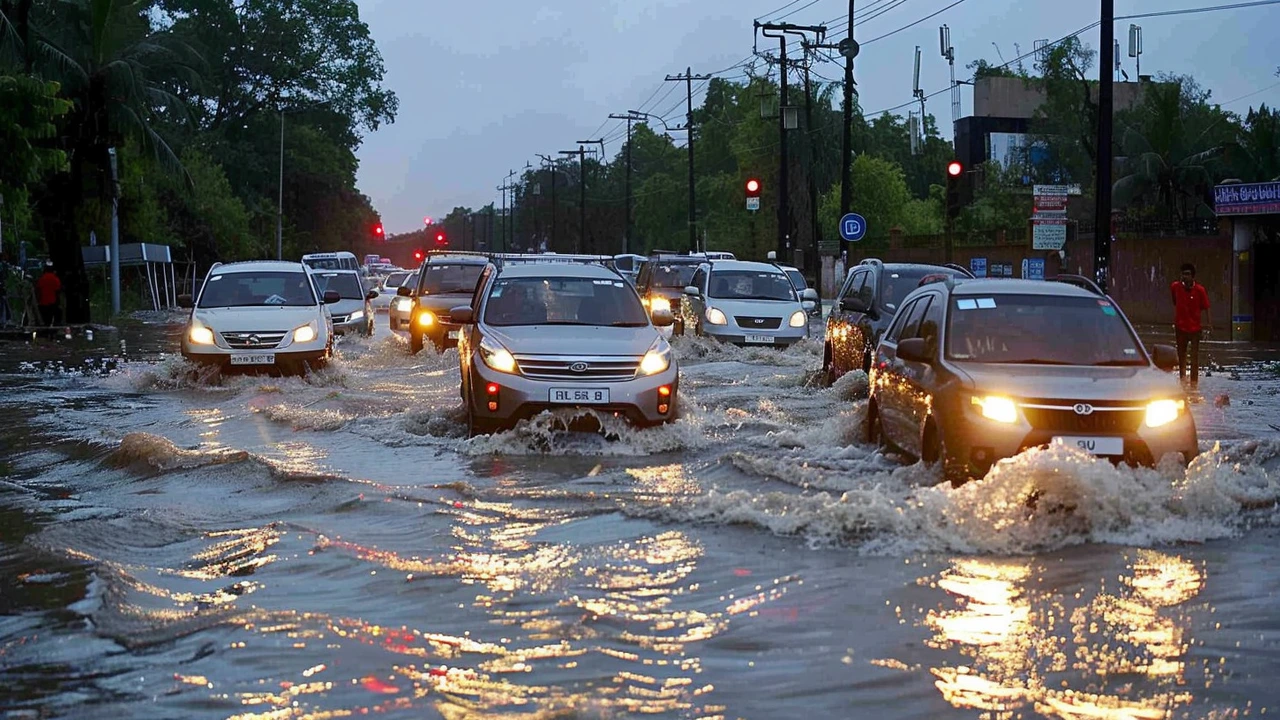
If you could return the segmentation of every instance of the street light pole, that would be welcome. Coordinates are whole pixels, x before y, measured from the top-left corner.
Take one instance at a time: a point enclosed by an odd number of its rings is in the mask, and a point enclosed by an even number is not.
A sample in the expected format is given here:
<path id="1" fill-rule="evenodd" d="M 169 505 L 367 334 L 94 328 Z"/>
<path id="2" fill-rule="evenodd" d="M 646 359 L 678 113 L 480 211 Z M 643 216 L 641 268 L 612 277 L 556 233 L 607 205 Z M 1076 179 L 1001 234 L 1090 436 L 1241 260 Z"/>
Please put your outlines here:
<path id="1" fill-rule="evenodd" d="M 282 107 L 280 111 L 280 130 L 279 163 L 278 195 L 276 232 L 277 246 L 277 260 L 283 260 L 282 247 L 282 221 L 284 154 L 284 111 Z"/>
<path id="2" fill-rule="evenodd" d="M 1096 156 L 1095 219 L 1094 267 L 1096 284 L 1105 292 L 1108 287 L 1111 250 L 1112 175 L 1113 111 L 1113 72 L 1110 62 L 1099 62 L 1099 95 Z M 1101 0 L 1101 47 L 1108 53 L 1114 42 L 1114 0 Z"/>

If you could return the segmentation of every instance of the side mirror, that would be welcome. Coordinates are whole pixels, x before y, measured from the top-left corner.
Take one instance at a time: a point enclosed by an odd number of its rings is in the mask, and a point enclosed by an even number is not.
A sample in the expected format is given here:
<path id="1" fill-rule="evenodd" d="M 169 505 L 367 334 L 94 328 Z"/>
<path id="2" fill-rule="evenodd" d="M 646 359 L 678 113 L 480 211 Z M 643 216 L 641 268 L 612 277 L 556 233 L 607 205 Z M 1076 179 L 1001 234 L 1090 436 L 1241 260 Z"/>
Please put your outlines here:
<path id="1" fill-rule="evenodd" d="M 907 362 L 929 363 L 932 359 L 928 351 L 928 347 L 926 341 L 922 338 L 909 338 L 899 342 L 897 346 L 897 357 Z"/>
<path id="2" fill-rule="evenodd" d="M 816 304 L 813 300 L 804 299 L 801 303 L 803 309 L 807 312 L 811 312 L 816 308 Z"/>
<path id="3" fill-rule="evenodd" d="M 336 290 L 328 290 L 323 293 L 323 300 L 324 304 L 333 304 L 341 301 L 341 296 Z"/>
<path id="4" fill-rule="evenodd" d="M 841 311 L 852 312 L 867 312 L 868 308 L 864 302 L 858 297 L 845 297 L 840 304 Z"/>
<path id="5" fill-rule="evenodd" d="M 800 292 L 802 301 L 809 301 L 816 304 L 821 300 L 816 290 L 812 288 L 807 288 Z"/>
<path id="6" fill-rule="evenodd" d="M 366 299 L 371 300 L 376 299 L 380 294 L 375 290 L 369 290 L 366 294 Z"/>
<path id="7" fill-rule="evenodd" d="M 451 323 L 461 325 L 474 324 L 474 310 L 469 306 L 461 306 L 450 309 L 450 319 Z"/>
<path id="8" fill-rule="evenodd" d="M 691 296 L 700 296 L 701 292 L 699 288 L 695 286 L 686 286 L 683 290 L 683 294 Z"/>
<path id="9" fill-rule="evenodd" d="M 668 327 L 674 325 L 675 318 L 673 312 L 669 309 L 660 309 L 652 311 L 652 324 L 656 327 Z"/>
<path id="10" fill-rule="evenodd" d="M 190 309 L 194 306 L 192 294 L 182 294 L 177 296 L 177 301 L 178 307 L 185 309 Z"/>
<path id="11" fill-rule="evenodd" d="M 1177 367 L 1179 360 L 1177 351 L 1174 347 L 1167 345 L 1154 345 L 1151 349 L 1151 354 L 1154 365 L 1161 370 L 1166 371 L 1171 371 Z"/>
<path id="12" fill-rule="evenodd" d="M 412 291 L 406 286 L 399 286 L 396 291 L 396 294 L 401 297 L 412 297 Z"/>

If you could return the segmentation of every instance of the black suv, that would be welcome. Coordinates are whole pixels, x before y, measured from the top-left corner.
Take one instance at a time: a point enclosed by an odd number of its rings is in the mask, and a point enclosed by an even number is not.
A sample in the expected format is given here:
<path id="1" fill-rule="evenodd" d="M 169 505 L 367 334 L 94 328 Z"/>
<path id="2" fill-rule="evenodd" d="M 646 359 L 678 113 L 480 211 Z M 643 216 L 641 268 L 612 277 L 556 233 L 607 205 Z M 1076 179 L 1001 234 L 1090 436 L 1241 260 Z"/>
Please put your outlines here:
<path id="1" fill-rule="evenodd" d="M 706 254 L 681 254 L 665 251 L 654 251 L 643 264 L 639 272 L 635 285 L 642 302 L 652 316 L 654 312 L 665 309 L 671 311 L 676 318 L 673 330 L 675 335 L 682 335 L 684 329 L 681 321 L 680 306 L 684 288 L 690 285 L 694 274 L 700 265 L 707 262 Z"/>
<path id="2" fill-rule="evenodd" d="M 465 305 L 475 292 L 480 277 L 490 260 L 488 254 L 462 251 L 433 250 L 429 252 L 417 275 L 417 284 L 399 286 L 397 296 L 412 298 L 412 305 L 409 313 L 410 351 L 416 355 L 429 339 L 439 351 L 457 345 L 462 326 L 451 321 L 450 312 L 453 307 Z"/>
<path id="3" fill-rule="evenodd" d="M 871 359 L 883 333 L 892 322 L 903 299 L 929 278 L 973 278 L 973 274 L 958 264 L 938 265 L 918 263 L 885 263 L 877 259 L 868 259 L 850 269 L 843 285 L 833 304 L 826 326 L 823 369 L 829 382 L 833 382 L 846 373 L 858 369 L 869 372 Z"/>

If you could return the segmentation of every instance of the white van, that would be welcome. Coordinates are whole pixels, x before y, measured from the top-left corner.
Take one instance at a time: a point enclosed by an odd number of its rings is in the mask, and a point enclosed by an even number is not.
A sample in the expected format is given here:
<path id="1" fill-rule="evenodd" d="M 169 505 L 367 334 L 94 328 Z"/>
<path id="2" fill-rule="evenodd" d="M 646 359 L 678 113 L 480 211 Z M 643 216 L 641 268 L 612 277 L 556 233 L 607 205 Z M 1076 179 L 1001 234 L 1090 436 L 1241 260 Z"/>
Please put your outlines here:
<path id="1" fill-rule="evenodd" d="M 315 270 L 349 270 L 359 272 L 360 268 L 356 257 L 352 252 L 344 252 L 316 253 L 302 255 L 302 263 Z"/>

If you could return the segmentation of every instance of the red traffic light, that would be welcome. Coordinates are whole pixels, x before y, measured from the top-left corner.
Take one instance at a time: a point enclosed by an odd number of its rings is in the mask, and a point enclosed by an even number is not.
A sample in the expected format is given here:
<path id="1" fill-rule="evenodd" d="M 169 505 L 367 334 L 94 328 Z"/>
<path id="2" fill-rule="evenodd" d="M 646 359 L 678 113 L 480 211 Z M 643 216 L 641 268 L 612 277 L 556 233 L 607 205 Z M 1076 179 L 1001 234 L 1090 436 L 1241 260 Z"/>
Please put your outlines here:
<path id="1" fill-rule="evenodd" d="M 384 235 L 384 229 L 382 223 L 377 223 L 374 227 L 373 231 L 375 235 L 380 236 L 380 237 Z"/>
<path id="2" fill-rule="evenodd" d="M 435 238 L 437 243 L 444 243 L 445 241 L 445 237 L 443 233 L 438 233 Z"/>
<path id="3" fill-rule="evenodd" d="M 947 171 L 948 175 L 952 177 L 957 177 L 963 173 L 963 165 L 958 161 L 953 161 L 948 164 Z"/>
<path id="4" fill-rule="evenodd" d="M 746 190 L 749 195 L 754 196 L 759 194 L 761 186 L 759 181 L 755 179 L 749 179 L 746 183 Z"/>
<path id="5" fill-rule="evenodd" d="M 421 261 L 424 257 L 423 251 L 419 250 L 414 250 L 414 257 L 415 261 Z"/>

